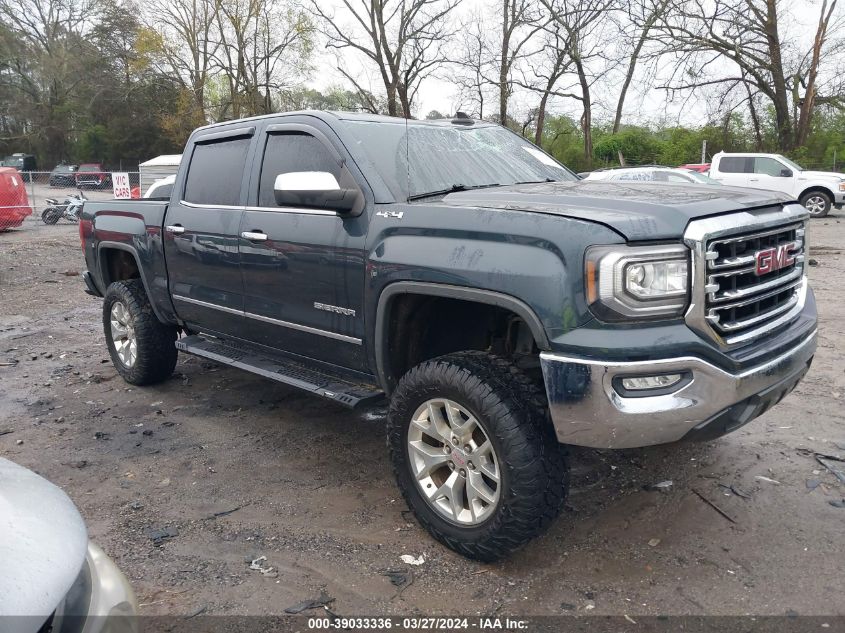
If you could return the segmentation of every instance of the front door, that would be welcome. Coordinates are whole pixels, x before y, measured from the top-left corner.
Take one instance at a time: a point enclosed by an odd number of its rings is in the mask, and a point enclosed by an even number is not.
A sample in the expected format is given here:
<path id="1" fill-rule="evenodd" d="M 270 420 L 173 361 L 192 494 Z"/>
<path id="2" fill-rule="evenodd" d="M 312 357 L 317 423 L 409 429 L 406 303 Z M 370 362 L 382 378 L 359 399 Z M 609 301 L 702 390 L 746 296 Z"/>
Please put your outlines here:
<path id="1" fill-rule="evenodd" d="M 363 331 L 363 309 L 365 216 L 342 216 L 331 210 L 282 207 L 275 202 L 274 183 L 279 174 L 295 172 L 329 172 L 345 187 L 355 180 L 341 158 L 338 148 L 329 140 L 330 130 L 324 132 L 304 124 L 275 124 L 264 129 L 256 145 L 250 203 L 241 221 L 240 260 L 244 282 L 245 338 L 253 342 L 287 352 L 336 364 L 352 369 L 363 369 L 366 365 L 362 343 Z"/>
<path id="2" fill-rule="evenodd" d="M 793 194 L 795 173 L 792 170 L 778 160 L 768 157 L 754 157 L 754 172 L 749 186 L 770 191 L 779 191 L 791 195 Z"/>
<path id="3" fill-rule="evenodd" d="M 246 163 L 255 128 L 240 128 L 227 132 L 216 132 L 196 140 L 188 160 L 187 172 L 181 180 L 184 186 L 168 208 L 164 224 L 164 246 L 171 295 L 177 315 L 194 330 L 237 336 L 243 324 L 243 283 L 239 266 L 238 233 L 244 211 L 241 197 Z"/>

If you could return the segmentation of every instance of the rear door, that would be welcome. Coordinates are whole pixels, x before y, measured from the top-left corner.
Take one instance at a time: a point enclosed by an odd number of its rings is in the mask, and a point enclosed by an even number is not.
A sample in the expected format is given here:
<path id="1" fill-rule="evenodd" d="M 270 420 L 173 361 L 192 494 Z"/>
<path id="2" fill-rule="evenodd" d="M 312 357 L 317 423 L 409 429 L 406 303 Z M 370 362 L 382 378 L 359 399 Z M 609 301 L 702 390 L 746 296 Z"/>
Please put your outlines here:
<path id="1" fill-rule="evenodd" d="M 243 336 L 250 341 L 282 351 L 308 357 L 353 369 L 363 369 L 366 365 L 362 346 L 363 316 L 362 309 L 365 261 L 366 213 L 353 217 L 340 215 L 332 210 L 282 207 L 275 200 L 274 183 L 277 176 L 285 173 L 314 171 L 331 173 L 343 187 L 354 184 L 364 191 L 363 180 L 330 128 L 316 119 L 300 117 L 284 117 L 275 120 L 291 122 L 266 124 L 257 140 L 249 202 L 241 222 L 240 260 L 244 283 L 245 326 Z"/>
<path id="2" fill-rule="evenodd" d="M 197 136 L 189 155 L 167 211 L 163 236 L 170 290 L 177 315 L 196 330 L 236 337 L 242 327 L 243 301 L 243 284 L 239 266 L 238 231 L 244 211 L 243 205 L 245 170 L 255 131 L 254 127 L 241 127 Z"/>
<path id="3" fill-rule="evenodd" d="M 719 160 L 716 172 L 711 171 L 711 177 L 725 185 L 745 187 L 752 187 L 755 183 L 751 181 L 753 171 L 754 157 L 732 156 L 723 156 Z"/>

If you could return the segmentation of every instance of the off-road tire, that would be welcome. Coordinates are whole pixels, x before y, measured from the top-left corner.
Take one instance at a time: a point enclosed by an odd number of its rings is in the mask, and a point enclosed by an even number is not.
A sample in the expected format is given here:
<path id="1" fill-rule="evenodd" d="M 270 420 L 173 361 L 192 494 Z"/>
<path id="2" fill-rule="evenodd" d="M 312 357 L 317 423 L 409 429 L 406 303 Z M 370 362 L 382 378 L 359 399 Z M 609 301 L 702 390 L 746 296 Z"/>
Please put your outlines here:
<path id="1" fill-rule="evenodd" d="M 823 191 L 817 190 L 812 190 L 802 195 L 799 201 L 801 205 L 808 209 L 812 217 L 819 218 L 827 216 L 832 207 L 832 200 L 830 196 Z M 823 210 L 816 212 L 807 207 L 807 202 L 814 198 L 819 198 L 824 201 L 824 206 Z"/>
<path id="2" fill-rule="evenodd" d="M 141 386 L 158 383 L 168 379 L 173 373 L 177 360 L 178 352 L 175 346 L 177 331 L 175 326 L 166 325 L 160 322 L 153 311 L 141 279 L 132 279 L 111 283 L 106 291 L 103 304 L 103 323 L 106 342 L 112 362 L 120 375 L 128 383 Z M 112 339 L 110 322 L 112 305 L 118 301 L 123 303 L 132 320 L 137 341 L 137 357 L 132 367 L 127 367 L 119 358 Z"/>
<path id="3" fill-rule="evenodd" d="M 472 559 L 488 562 L 504 557 L 543 532 L 561 511 L 568 491 L 569 475 L 564 449 L 557 441 L 547 413 L 547 401 L 542 388 L 507 360 L 484 352 L 468 351 L 444 356 L 421 363 L 404 375 L 392 395 L 389 409 L 387 439 L 395 476 L 402 495 L 420 522 L 434 538 L 455 551 Z M 501 470 L 500 499 L 491 515 L 479 525 L 461 526 L 448 520 L 431 507 L 420 491 L 410 466 L 407 444 L 410 421 L 416 410 L 425 402 L 437 398 L 448 398 L 470 411 L 482 425 L 496 452 Z"/>

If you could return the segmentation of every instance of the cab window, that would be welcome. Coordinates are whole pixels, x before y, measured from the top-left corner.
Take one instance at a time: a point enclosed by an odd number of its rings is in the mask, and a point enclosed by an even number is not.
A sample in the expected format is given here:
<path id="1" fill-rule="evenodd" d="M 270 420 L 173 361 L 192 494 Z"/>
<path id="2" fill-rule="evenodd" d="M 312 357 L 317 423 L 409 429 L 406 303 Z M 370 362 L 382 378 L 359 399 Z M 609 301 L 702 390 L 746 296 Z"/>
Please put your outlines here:
<path id="1" fill-rule="evenodd" d="M 212 142 L 195 144 L 185 184 L 184 200 L 189 203 L 222 206 L 239 206 L 241 186 L 247 155 L 251 141 L 251 137 L 238 137 Z"/>
<path id="2" fill-rule="evenodd" d="M 309 134 L 301 132 L 283 132 L 268 134 L 262 165 L 258 196 L 258 205 L 262 207 L 276 207 L 274 188 L 276 177 L 281 174 L 295 172 L 317 171 L 331 173 L 340 183 L 342 179 L 342 169 L 329 150 L 320 140 Z"/>

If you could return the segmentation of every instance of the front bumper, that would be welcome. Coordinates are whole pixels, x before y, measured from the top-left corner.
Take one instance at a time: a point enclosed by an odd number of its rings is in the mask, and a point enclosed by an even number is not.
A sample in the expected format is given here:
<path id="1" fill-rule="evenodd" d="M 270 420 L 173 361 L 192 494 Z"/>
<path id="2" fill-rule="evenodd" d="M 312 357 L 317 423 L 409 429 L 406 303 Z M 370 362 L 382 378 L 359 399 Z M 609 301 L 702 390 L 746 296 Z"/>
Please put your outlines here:
<path id="1" fill-rule="evenodd" d="M 631 362 L 607 362 L 578 358 L 550 352 L 540 353 L 541 363 L 552 419 L 560 443 L 600 448 L 630 448 L 673 442 L 687 437 L 707 439 L 732 431 L 760 415 L 792 390 L 807 371 L 816 349 L 816 331 L 793 348 L 764 363 L 737 373 L 730 373 L 700 358 L 683 357 Z M 662 392 L 658 395 L 629 397 L 620 393 L 614 378 L 684 372 L 689 378 L 676 386 L 674 391 Z"/>
<path id="2" fill-rule="evenodd" d="M 127 579 L 116 565 L 98 546 L 89 542 L 85 563 L 79 576 L 63 602 L 52 616 L 52 631 L 59 633 L 138 633 L 138 604 L 134 593 Z"/>

